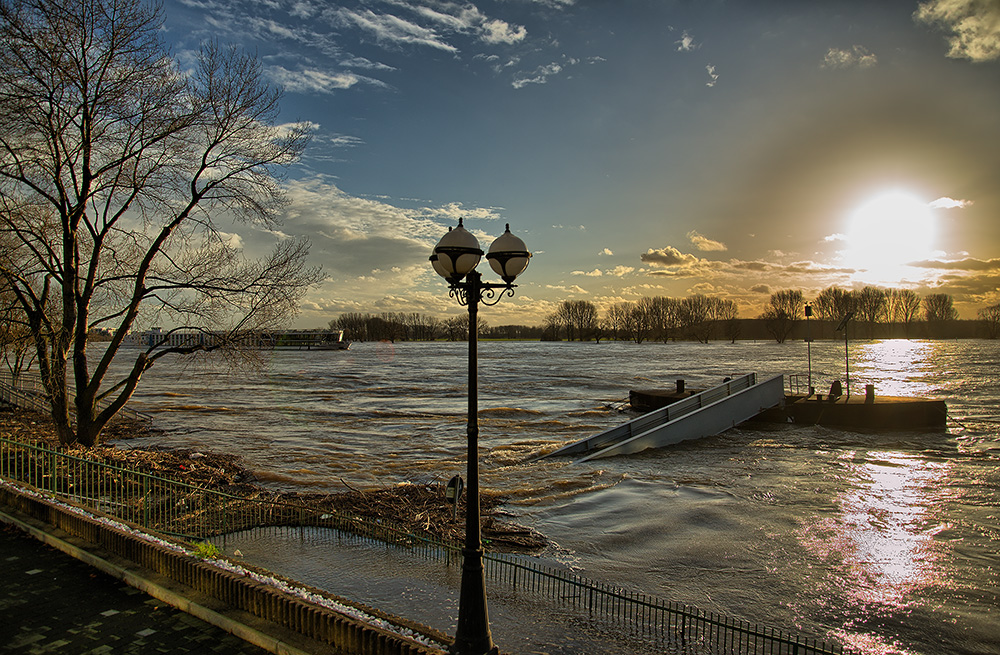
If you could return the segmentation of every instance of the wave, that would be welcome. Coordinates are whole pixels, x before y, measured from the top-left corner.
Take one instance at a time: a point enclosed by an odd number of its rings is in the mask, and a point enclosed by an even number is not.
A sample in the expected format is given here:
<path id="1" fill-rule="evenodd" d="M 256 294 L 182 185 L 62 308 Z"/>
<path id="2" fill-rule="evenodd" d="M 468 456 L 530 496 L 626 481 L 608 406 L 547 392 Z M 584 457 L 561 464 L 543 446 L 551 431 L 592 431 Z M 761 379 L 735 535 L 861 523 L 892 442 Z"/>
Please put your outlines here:
<path id="1" fill-rule="evenodd" d="M 601 417 L 606 417 L 612 411 L 618 412 L 613 408 L 608 409 L 594 410 L 586 410 L 571 412 L 567 412 L 567 416 L 578 418 L 598 416 Z"/>
<path id="2" fill-rule="evenodd" d="M 263 482 L 276 483 L 294 486 L 312 487 L 315 486 L 330 486 L 330 481 L 319 475 L 317 472 L 310 469 L 304 468 L 283 473 L 273 470 L 256 469 L 251 472 L 257 480 Z M 297 477 L 291 474 L 298 474 L 312 477 Z"/>
<path id="3" fill-rule="evenodd" d="M 480 415 L 495 417 L 520 416 L 544 416 L 545 412 L 521 408 L 505 407 L 494 408 L 480 409 L 478 413 Z"/>
<path id="4" fill-rule="evenodd" d="M 230 412 L 234 412 L 238 410 L 223 406 L 184 405 L 169 405 L 150 408 L 144 410 L 151 413 L 165 412 L 197 412 L 201 413 Z"/>

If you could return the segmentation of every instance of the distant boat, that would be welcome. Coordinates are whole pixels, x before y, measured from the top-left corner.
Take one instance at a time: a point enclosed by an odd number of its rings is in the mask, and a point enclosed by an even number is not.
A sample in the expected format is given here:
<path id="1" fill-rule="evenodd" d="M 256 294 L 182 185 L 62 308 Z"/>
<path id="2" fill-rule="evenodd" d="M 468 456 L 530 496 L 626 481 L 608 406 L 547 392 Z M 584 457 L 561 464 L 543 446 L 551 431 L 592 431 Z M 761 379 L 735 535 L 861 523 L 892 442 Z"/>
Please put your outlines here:
<path id="1" fill-rule="evenodd" d="M 235 339 L 240 345 L 262 350 L 348 350 L 351 342 L 343 339 L 344 330 L 319 329 L 315 330 L 277 330 L 241 333 Z M 190 331 L 165 331 L 161 328 L 155 327 L 149 330 L 128 335 L 126 343 L 131 345 L 160 348 L 200 346 L 210 346 L 217 342 L 222 335 L 210 332 Z"/>
<path id="2" fill-rule="evenodd" d="M 261 333 L 258 338 L 258 347 L 262 349 L 287 350 L 345 350 L 350 348 L 350 342 L 343 339 L 343 330 L 286 330 L 284 331 L 274 331 Z"/>

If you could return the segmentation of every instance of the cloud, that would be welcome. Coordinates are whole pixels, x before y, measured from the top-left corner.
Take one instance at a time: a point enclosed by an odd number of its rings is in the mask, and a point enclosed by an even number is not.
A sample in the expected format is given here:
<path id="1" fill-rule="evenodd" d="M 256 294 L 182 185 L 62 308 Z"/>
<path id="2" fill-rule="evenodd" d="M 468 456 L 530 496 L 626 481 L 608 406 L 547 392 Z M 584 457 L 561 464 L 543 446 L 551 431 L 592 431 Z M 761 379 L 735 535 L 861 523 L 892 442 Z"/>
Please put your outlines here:
<path id="1" fill-rule="evenodd" d="M 517 77 L 513 80 L 512 85 L 515 89 L 520 89 L 529 84 L 543 84 L 547 83 L 549 78 L 561 72 L 563 68 L 560 64 L 554 62 L 546 65 L 540 66 L 530 73 L 519 73 Z"/>
<path id="2" fill-rule="evenodd" d="M 770 295 L 771 291 L 771 287 L 765 284 L 753 285 L 749 290 L 754 293 L 761 294 L 765 294 Z"/>
<path id="3" fill-rule="evenodd" d="M 480 38 L 485 42 L 491 44 L 513 44 L 524 40 L 527 35 L 526 27 L 520 26 L 512 26 L 506 22 L 501 20 L 488 20 L 483 23 Z"/>
<path id="4" fill-rule="evenodd" d="M 228 247 L 238 250 L 242 250 L 244 246 L 244 238 L 239 234 L 220 231 L 218 233 L 219 240 L 223 242 Z"/>
<path id="5" fill-rule="evenodd" d="M 696 231 L 690 231 L 687 236 L 693 245 L 700 251 L 726 251 L 727 247 L 725 244 L 708 238 L 700 234 Z"/>
<path id="6" fill-rule="evenodd" d="M 603 272 L 597 268 L 592 271 L 587 272 L 583 271 L 574 271 L 570 274 L 576 276 L 599 277 L 603 276 Z"/>
<path id="7" fill-rule="evenodd" d="M 910 266 L 933 269 L 946 270 L 985 271 L 991 271 L 1000 270 L 1000 259 L 983 260 L 976 258 L 967 258 L 965 259 L 952 261 L 928 260 L 916 262 L 912 262 Z"/>
<path id="8" fill-rule="evenodd" d="M 715 86 L 719 77 L 719 76 L 716 72 L 716 67 L 711 64 L 706 65 L 706 70 L 709 76 L 709 80 L 706 84 L 706 86 L 711 87 Z"/>
<path id="9" fill-rule="evenodd" d="M 500 217 L 499 208 L 485 207 L 468 207 L 459 202 L 452 202 L 436 207 L 430 207 L 422 210 L 422 215 L 445 219 L 449 222 L 456 222 L 461 219 L 498 220 Z"/>
<path id="10" fill-rule="evenodd" d="M 563 292 L 572 294 L 589 295 L 588 291 L 577 285 L 566 286 L 562 285 L 544 285 L 545 290 L 546 289 Z"/>
<path id="11" fill-rule="evenodd" d="M 920 4 L 913 16 L 917 22 L 938 27 L 951 34 L 947 39 L 949 46 L 948 58 L 967 59 L 974 62 L 982 62 L 1000 59 L 1000 4 L 994 0 L 931 0 Z"/>
<path id="12" fill-rule="evenodd" d="M 847 235 L 840 233 L 834 233 L 824 237 L 824 242 L 838 242 L 847 240 Z"/>
<path id="13" fill-rule="evenodd" d="M 678 52 L 689 52 L 697 49 L 701 46 L 695 42 L 693 36 L 691 35 L 685 30 L 682 34 L 681 39 L 675 42 Z"/>
<path id="14" fill-rule="evenodd" d="M 620 265 L 611 270 L 606 271 L 606 275 L 617 277 L 623 277 L 635 271 L 635 267 Z"/>
<path id="15" fill-rule="evenodd" d="M 647 252 L 640 255 L 640 260 L 655 266 L 665 267 L 690 266 L 696 264 L 701 261 L 698 257 L 690 254 L 684 254 L 672 246 L 668 246 L 661 249 L 649 249 Z"/>
<path id="16" fill-rule="evenodd" d="M 929 207 L 937 209 L 945 209 L 964 208 L 973 204 L 973 201 L 969 200 L 958 200 L 947 197 L 941 197 L 929 203 Z"/>
<path id="17" fill-rule="evenodd" d="M 306 20 L 310 19 L 320 11 L 322 5 L 304 0 L 296 0 L 289 11 L 291 16 Z"/>
<path id="18" fill-rule="evenodd" d="M 604 248 L 601 252 L 598 253 L 599 256 L 612 256 L 613 252 L 608 248 Z"/>
<path id="19" fill-rule="evenodd" d="M 457 48 L 445 41 L 437 31 L 391 14 L 377 14 L 370 9 L 358 10 L 339 8 L 328 14 L 335 22 L 343 26 L 356 27 L 373 35 L 379 43 L 415 45 L 428 47 L 452 53 L 458 52 Z"/>
<path id="20" fill-rule="evenodd" d="M 439 207 L 425 207 L 414 209 L 401 209 L 385 202 L 351 196 L 319 177 L 286 182 L 288 205 L 285 211 L 284 232 L 309 238 L 312 244 L 311 257 L 335 275 L 351 277 L 370 275 L 373 270 L 392 271 L 393 267 L 423 267 L 433 245 L 448 229 L 437 220 L 437 214 L 449 212 Z"/>
<path id="21" fill-rule="evenodd" d="M 297 93 L 331 93 L 337 90 L 349 89 L 360 81 L 360 77 L 351 73 L 333 73 L 317 70 L 309 70 L 291 71 L 281 66 L 270 66 L 265 69 L 265 73 L 270 80 L 284 88 L 286 92 Z"/>
<path id="22" fill-rule="evenodd" d="M 373 62 L 365 57 L 353 56 L 341 61 L 340 65 L 351 68 L 356 68 L 368 70 L 391 71 L 397 70 L 396 68 L 379 62 Z"/>
<path id="23" fill-rule="evenodd" d="M 422 17 L 437 23 L 451 32 L 475 34 L 479 39 L 489 44 L 513 44 L 525 40 L 528 31 L 523 26 L 513 25 L 505 21 L 487 17 L 474 5 L 441 4 L 434 8 L 426 6 L 409 7 L 416 13 Z"/>
<path id="24" fill-rule="evenodd" d="M 488 45 L 512 45 L 524 41 L 528 34 L 526 27 L 486 16 L 472 3 L 461 4 L 455 3 L 415 4 L 390 1 L 401 10 L 411 12 L 413 20 L 389 13 L 377 13 L 369 9 L 337 9 L 330 14 L 338 24 L 359 28 L 373 35 L 379 43 L 394 45 L 418 45 L 454 53 L 460 50 L 448 40 L 455 34 L 469 35 Z"/>
<path id="25" fill-rule="evenodd" d="M 323 138 L 316 137 L 316 141 L 323 141 L 327 146 L 338 148 L 350 148 L 364 145 L 364 140 L 355 136 L 340 134 L 333 134 Z"/>
<path id="26" fill-rule="evenodd" d="M 876 55 L 872 53 L 862 46 L 858 45 L 854 45 L 850 50 L 844 50 L 836 48 L 830 48 L 827 53 L 821 66 L 822 68 L 835 69 L 841 69 L 858 68 L 865 69 L 874 67 L 878 61 Z"/>

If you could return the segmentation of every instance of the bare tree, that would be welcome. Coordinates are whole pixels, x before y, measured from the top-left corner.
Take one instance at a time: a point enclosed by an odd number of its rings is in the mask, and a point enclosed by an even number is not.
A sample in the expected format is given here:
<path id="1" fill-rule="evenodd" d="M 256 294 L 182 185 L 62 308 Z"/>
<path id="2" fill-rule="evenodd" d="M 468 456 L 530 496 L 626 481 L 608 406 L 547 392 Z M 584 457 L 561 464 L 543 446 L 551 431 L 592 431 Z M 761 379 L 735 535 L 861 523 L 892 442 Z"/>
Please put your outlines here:
<path id="1" fill-rule="evenodd" d="M 855 293 L 833 286 L 822 291 L 813 302 L 813 306 L 819 319 L 830 321 L 839 321 L 855 310 L 857 301 Z"/>
<path id="2" fill-rule="evenodd" d="M 91 445 L 133 394 L 143 373 L 164 355 L 221 347 L 244 331 L 276 327 L 296 310 L 303 291 L 319 274 L 305 268 L 306 243 L 290 239 L 279 243 L 270 256 L 250 258 L 220 226 L 220 221 L 236 219 L 274 227 L 283 202 L 278 170 L 296 160 L 308 140 L 305 125 L 277 125 L 279 94 L 263 83 L 257 60 L 211 44 L 204 47 L 191 74 L 180 70 L 160 39 L 162 20 L 159 9 L 139 0 L 0 0 L 0 232 L 13 246 L 0 263 L 0 275 L 13 290 L 34 336 L 37 359 L 61 442 Z M 206 345 L 167 346 L 162 340 L 137 353 L 124 377 L 110 378 L 110 365 L 132 329 L 153 323 L 212 334 Z M 91 328 L 109 328 L 111 339 L 93 363 L 86 344 Z"/>
<path id="3" fill-rule="evenodd" d="M 467 341 L 469 337 L 469 327 L 470 323 L 468 314 L 460 314 L 460 315 L 447 319 L 443 321 L 443 326 L 450 341 Z M 489 330 L 489 326 L 485 319 L 477 316 L 477 335 Z"/>
<path id="4" fill-rule="evenodd" d="M 649 338 L 654 329 L 654 325 L 653 320 L 656 313 L 656 303 L 653 298 L 647 297 L 642 297 L 633 307 L 629 314 L 629 330 L 632 339 L 635 343 L 640 344 Z"/>
<path id="5" fill-rule="evenodd" d="M 716 308 L 715 319 L 723 324 L 726 337 L 734 344 L 741 333 L 742 325 L 739 319 L 739 312 L 737 303 L 730 299 L 720 300 Z"/>
<path id="6" fill-rule="evenodd" d="M 603 326 L 605 334 L 610 334 L 611 340 L 619 340 L 623 334 L 627 331 L 628 313 L 630 310 L 630 304 L 623 302 L 613 304 L 609 307 L 603 320 Z"/>
<path id="7" fill-rule="evenodd" d="M 11 376 L 12 381 L 16 384 L 22 372 L 29 369 L 34 360 L 33 338 L 27 324 L 26 318 L 12 290 L 4 285 L 4 280 L 0 276 L 0 357 Z"/>
<path id="8" fill-rule="evenodd" d="M 683 326 L 684 314 L 683 301 L 672 297 L 657 296 L 653 298 L 654 315 L 653 327 L 654 331 L 664 343 L 670 340 L 676 339 Z"/>
<path id="9" fill-rule="evenodd" d="M 367 316 L 363 314 L 354 312 L 341 314 L 337 319 L 331 320 L 328 325 L 332 329 L 339 329 L 344 331 L 346 338 L 358 341 L 365 341 L 369 339 L 366 328 L 367 322 Z"/>
<path id="10" fill-rule="evenodd" d="M 546 315 L 544 319 L 543 340 L 556 341 L 561 340 L 562 321 L 558 311 Z"/>
<path id="11" fill-rule="evenodd" d="M 986 328 L 988 339 L 997 339 L 1000 334 L 1000 304 L 996 304 L 979 310 L 978 313 L 979 319 L 983 321 Z"/>
<path id="12" fill-rule="evenodd" d="M 890 323 L 898 323 L 904 325 L 904 333 L 908 336 L 913 322 L 917 320 L 921 306 L 921 298 L 911 289 L 890 289 L 887 293 L 889 319 Z"/>
<path id="13" fill-rule="evenodd" d="M 569 340 L 578 339 L 582 341 L 592 338 L 599 326 L 596 307 L 593 303 L 583 300 L 572 301 L 568 300 L 562 303 L 557 311 L 559 319 L 566 329 Z"/>
<path id="14" fill-rule="evenodd" d="M 770 297 L 769 303 L 761 317 L 765 322 L 765 326 L 779 344 L 786 340 L 803 313 L 804 302 L 802 292 L 797 290 L 784 290 L 773 293 Z"/>
<path id="15" fill-rule="evenodd" d="M 936 323 L 954 320 L 959 316 L 953 305 L 953 300 L 952 295 L 941 293 L 927 295 L 923 300 L 925 319 L 930 323 Z"/>
<path id="16" fill-rule="evenodd" d="M 712 320 L 714 313 L 714 299 L 702 294 L 695 294 L 684 299 L 679 302 L 679 319 L 680 327 L 685 333 L 695 337 L 699 342 L 708 343 L 711 337 L 713 325 Z"/>
<path id="17" fill-rule="evenodd" d="M 879 323 L 886 322 L 888 315 L 888 301 L 886 291 L 877 287 L 867 286 L 856 294 L 856 307 L 860 318 L 866 322 L 867 335 L 870 339 L 874 336 L 875 326 Z"/>

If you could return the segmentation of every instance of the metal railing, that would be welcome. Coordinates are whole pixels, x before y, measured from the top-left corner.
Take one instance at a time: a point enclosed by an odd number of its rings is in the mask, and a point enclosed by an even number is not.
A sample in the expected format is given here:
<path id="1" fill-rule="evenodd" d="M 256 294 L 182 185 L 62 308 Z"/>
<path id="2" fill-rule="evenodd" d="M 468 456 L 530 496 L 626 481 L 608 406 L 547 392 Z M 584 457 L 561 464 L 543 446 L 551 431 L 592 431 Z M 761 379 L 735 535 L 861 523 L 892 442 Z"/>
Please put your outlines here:
<path id="1" fill-rule="evenodd" d="M 159 533 L 199 540 L 251 529 L 276 526 L 329 528 L 368 540 L 403 547 L 454 566 L 461 566 L 460 547 L 411 533 L 390 524 L 268 498 L 268 492 L 243 495 L 208 489 L 126 468 L 102 460 L 0 436 L 0 477 L 13 480 Z M 850 655 L 842 646 L 791 634 L 583 578 L 571 572 L 549 567 L 520 554 L 486 553 L 484 560 L 487 577 L 516 589 L 573 608 L 618 627 L 626 626 L 664 652 L 693 654 Z"/>
<path id="2" fill-rule="evenodd" d="M 657 597 L 586 579 L 568 571 L 520 561 L 514 556 L 487 553 L 484 558 L 487 576 L 523 591 L 527 591 L 563 605 L 579 609 L 615 622 L 617 626 L 630 625 L 635 634 L 649 641 L 664 652 L 689 654 L 818 655 L 849 655 L 853 652 L 840 645 L 801 636 L 703 610 L 689 605 L 664 600 Z"/>
<path id="3" fill-rule="evenodd" d="M 599 451 L 692 413 L 753 386 L 757 384 L 757 373 L 749 373 L 665 406 L 651 411 L 617 426 L 608 429 L 576 442 L 571 443 L 543 456 L 544 458 Z"/>
<path id="4" fill-rule="evenodd" d="M 791 374 L 785 376 L 785 394 L 805 396 L 809 394 L 809 377 L 804 374 Z M 841 393 L 846 396 L 850 396 L 854 394 L 864 395 L 866 385 L 875 381 L 858 376 L 853 376 L 849 382 L 845 381 L 841 382 Z M 826 375 L 814 372 L 812 376 L 813 388 L 815 392 L 821 396 L 829 396 L 830 388 L 829 380 L 820 380 Z"/>
<path id="5" fill-rule="evenodd" d="M 0 369 L 0 401 L 31 410 L 48 413 L 51 406 L 49 398 L 39 374 L 35 371 L 25 371 L 20 373 L 15 380 L 9 370 Z M 126 407 L 118 411 L 119 416 L 135 421 L 144 422 L 151 422 L 152 417 L 148 414 Z M 105 407 L 110 403 L 101 400 L 99 407 Z"/>

